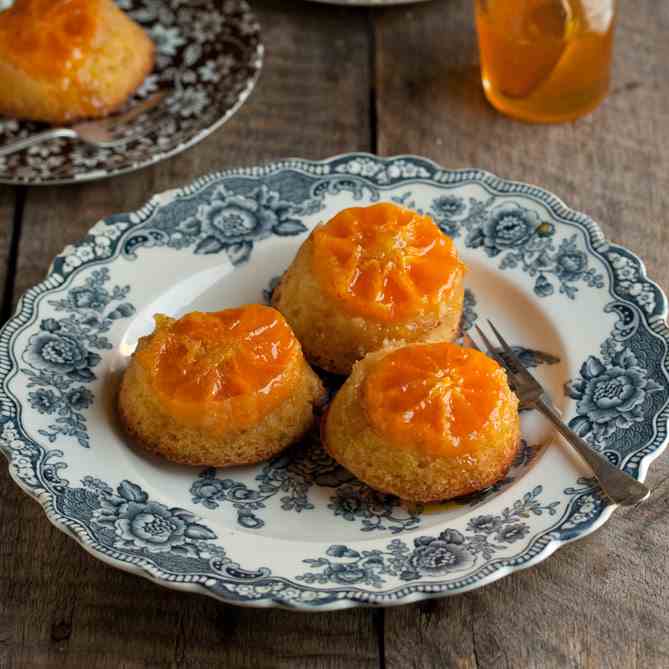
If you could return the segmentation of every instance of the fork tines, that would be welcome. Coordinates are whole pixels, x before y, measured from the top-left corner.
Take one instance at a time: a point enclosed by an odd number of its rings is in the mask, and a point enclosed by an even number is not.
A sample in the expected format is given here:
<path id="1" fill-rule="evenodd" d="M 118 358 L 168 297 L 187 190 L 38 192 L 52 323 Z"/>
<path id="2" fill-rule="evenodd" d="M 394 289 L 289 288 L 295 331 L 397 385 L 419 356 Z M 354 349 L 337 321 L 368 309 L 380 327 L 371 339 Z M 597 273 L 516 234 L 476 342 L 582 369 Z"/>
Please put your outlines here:
<path id="1" fill-rule="evenodd" d="M 483 342 L 487 350 L 488 354 L 492 357 L 504 368 L 508 368 L 509 364 L 500 353 L 498 349 L 493 345 L 481 328 L 477 325 L 475 325 L 476 330 L 479 336 Z M 479 350 L 481 349 L 478 346 L 475 347 Z"/>
<path id="2" fill-rule="evenodd" d="M 501 349 L 494 346 L 479 326 L 475 326 L 478 333 L 487 348 L 488 354 L 492 357 L 509 372 L 523 379 L 526 383 L 530 383 L 535 385 L 538 383 L 534 377 L 527 369 L 490 319 L 487 319 L 488 324 L 499 342 Z"/>

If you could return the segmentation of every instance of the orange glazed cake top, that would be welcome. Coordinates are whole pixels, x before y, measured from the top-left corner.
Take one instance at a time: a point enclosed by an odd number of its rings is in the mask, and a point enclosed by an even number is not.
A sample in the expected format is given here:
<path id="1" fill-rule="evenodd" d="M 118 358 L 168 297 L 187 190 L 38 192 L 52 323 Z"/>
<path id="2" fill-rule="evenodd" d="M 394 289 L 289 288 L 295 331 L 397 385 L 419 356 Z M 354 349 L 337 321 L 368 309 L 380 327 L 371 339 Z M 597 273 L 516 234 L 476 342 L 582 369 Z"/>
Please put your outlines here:
<path id="1" fill-rule="evenodd" d="M 212 313 L 192 312 L 177 320 L 161 315 L 156 315 L 156 329 L 146 345 L 140 346 L 136 354 L 137 361 L 146 374 L 160 402 L 171 415 L 191 424 L 243 429 L 253 424 L 278 406 L 290 393 L 296 368 L 292 363 L 300 353 L 299 344 L 282 315 L 273 308 L 253 304 Z"/>
<path id="2" fill-rule="evenodd" d="M 323 291 L 331 298 L 339 302 L 349 314 L 384 322 L 403 322 L 427 309 L 436 308 L 444 295 L 464 271 L 464 264 L 459 260 L 452 240 L 441 232 L 429 216 L 425 216 L 391 203 L 382 203 L 367 207 L 354 207 L 342 211 L 324 225 L 317 228 L 313 234 L 313 269 Z"/>
<path id="3" fill-rule="evenodd" d="M 0 14 L 0 48 L 3 56 L 17 68 L 35 77 L 62 78 L 62 87 L 67 87 L 70 80 L 76 78 L 77 72 L 87 54 L 93 48 L 101 20 L 98 10 L 99 0 L 16 0 L 11 7 Z"/>
<path id="4" fill-rule="evenodd" d="M 400 448 L 413 448 L 430 454 L 442 456 L 456 456 L 468 453 L 475 447 L 479 431 L 490 421 L 495 419 L 497 405 L 509 392 L 505 373 L 497 363 L 478 351 L 461 347 L 450 343 L 415 344 L 393 351 L 378 361 L 361 387 L 362 403 L 371 426 L 384 439 Z"/>

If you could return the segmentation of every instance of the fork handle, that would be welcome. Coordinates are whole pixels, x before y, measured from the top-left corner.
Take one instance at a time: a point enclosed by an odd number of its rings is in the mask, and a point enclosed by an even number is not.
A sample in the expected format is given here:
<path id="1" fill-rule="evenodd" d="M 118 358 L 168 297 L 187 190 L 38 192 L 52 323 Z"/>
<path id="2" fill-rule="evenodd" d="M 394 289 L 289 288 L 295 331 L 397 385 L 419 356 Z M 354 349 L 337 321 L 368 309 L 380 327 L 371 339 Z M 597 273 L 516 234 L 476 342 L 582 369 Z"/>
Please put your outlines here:
<path id="1" fill-rule="evenodd" d="M 606 458 L 592 449 L 589 445 L 564 423 L 558 413 L 547 403 L 542 398 L 536 401 L 536 407 L 546 418 L 550 420 L 563 437 L 571 444 L 591 468 L 606 495 L 615 503 L 625 506 L 635 505 L 645 500 L 650 494 L 649 488 L 609 462 Z"/>
<path id="2" fill-rule="evenodd" d="M 53 128 L 10 143 L 0 146 L 0 156 L 4 156 L 41 143 L 49 139 L 64 138 L 76 138 L 77 134 L 69 128 Z"/>

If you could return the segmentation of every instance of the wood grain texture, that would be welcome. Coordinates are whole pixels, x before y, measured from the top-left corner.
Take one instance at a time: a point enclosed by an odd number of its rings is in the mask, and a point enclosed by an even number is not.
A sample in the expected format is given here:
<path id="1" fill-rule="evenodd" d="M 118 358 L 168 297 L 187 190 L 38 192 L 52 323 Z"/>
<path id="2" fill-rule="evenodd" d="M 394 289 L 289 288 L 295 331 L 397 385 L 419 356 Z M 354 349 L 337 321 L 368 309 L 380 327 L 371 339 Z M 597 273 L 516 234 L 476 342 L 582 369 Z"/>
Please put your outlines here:
<path id="1" fill-rule="evenodd" d="M 531 126 L 504 118 L 488 105 L 481 90 L 472 3 L 437 2 L 385 12 L 376 23 L 376 83 L 379 153 L 387 155 L 407 152 L 425 155 L 448 167 L 481 167 L 508 178 L 540 184 L 598 221 L 609 239 L 624 244 L 645 259 L 650 276 L 666 288 L 669 284 L 667 212 L 669 181 L 669 43 L 664 37 L 669 29 L 669 7 L 648 0 L 623 4 L 617 36 L 613 89 L 606 103 L 589 118 L 558 126 Z M 389 668 L 448 666 L 463 667 L 669 667 L 668 609 L 669 580 L 663 567 L 669 547 L 669 530 L 667 523 L 669 462 L 665 456 L 652 466 L 650 484 L 662 483 L 651 504 L 615 514 L 612 520 L 592 537 L 565 547 L 541 565 L 471 594 L 387 611 L 385 630 L 386 663 Z"/>
<path id="2" fill-rule="evenodd" d="M 7 282 L 9 270 L 9 265 L 10 249 L 14 224 L 14 215 L 17 193 L 15 188 L 8 186 L 0 185 L 0 326 L 6 317 L 10 305 L 6 305 L 4 301 L 11 301 L 11 286 L 7 286 Z"/>
<path id="3" fill-rule="evenodd" d="M 90 667 L 116 669 L 140 667 L 313 667 L 353 669 L 378 666 L 378 647 L 372 612 L 365 610 L 310 616 L 274 610 L 251 610 L 225 606 L 209 598 L 170 591 L 102 564 L 49 524 L 39 506 L 27 498 L 9 478 L 5 467 L 0 465 L 0 667 Z M 111 213 L 135 209 L 156 192 L 184 184 L 209 171 L 293 156 L 318 158 L 345 151 L 369 148 L 369 33 L 366 13 L 272 0 L 253 3 L 263 27 L 266 61 L 258 86 L 241 112 L 209 139 L 180 156 L 140 172 L 90 184 L 29 190 L 25 205 L 14 299 L 43 277 L 51 260 L 66 244 L 81 238 L 95 221 Z M 4 201 L 0 192 L 0 220 L 4 220 Z M 4 237 L 0 229 L 0 255 Z"/>

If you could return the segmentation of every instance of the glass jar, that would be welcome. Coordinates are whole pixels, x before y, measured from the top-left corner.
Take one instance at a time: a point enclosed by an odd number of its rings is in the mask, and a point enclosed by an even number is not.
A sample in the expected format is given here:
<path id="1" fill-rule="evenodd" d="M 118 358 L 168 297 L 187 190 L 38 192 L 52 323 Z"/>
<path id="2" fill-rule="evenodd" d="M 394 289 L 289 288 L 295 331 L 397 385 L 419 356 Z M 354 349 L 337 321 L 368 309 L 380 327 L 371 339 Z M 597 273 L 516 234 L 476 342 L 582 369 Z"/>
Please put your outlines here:
<path id="1" fill-rule="evenodd" d="M 616 0 L 476 0 L 476 17 L 483 87 L 487 98 L 494 107 L 503 113 L 525 121 L 547 123 L 570 121 L 591 112 L 603 101 L 609 91 L 613 41 L 616 17 Z"/>

